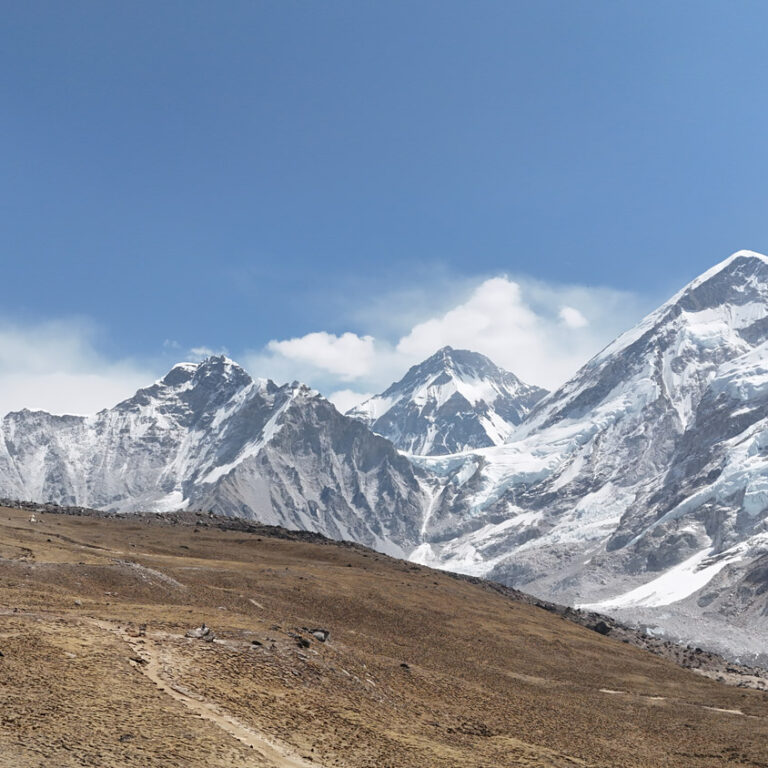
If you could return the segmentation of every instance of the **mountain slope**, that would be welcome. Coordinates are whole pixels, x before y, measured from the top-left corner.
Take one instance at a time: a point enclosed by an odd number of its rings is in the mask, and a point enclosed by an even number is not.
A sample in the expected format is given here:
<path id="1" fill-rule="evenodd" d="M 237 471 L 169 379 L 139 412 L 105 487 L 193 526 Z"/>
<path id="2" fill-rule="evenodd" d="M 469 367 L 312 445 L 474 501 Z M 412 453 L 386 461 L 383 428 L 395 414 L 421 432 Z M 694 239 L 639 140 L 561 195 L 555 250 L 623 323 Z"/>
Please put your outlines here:
<path id="1" fill-rule="evenodd" d="M 365 423 L 375 432 L 388 438 L 402 451 L 413 454 L 434 455 L 446 454 L 503 443 L 539 400 L 546 394 L 546 390 L 525 384 L 512 374 L 498 367 L 488 358 L 478 353 L 444 347 L 422 363 L 411 368 L 402 379 L 383 392 L 348 411 L 347 415 Z"/>
<path id="2" fill-rule="evenodd" d="M 543 399 L 506 445 L 464 456 L 420 460 L 421 464 L 444 475 L 446 485 L 425 526 L 427 542 L 414 553 L 415 560 L 486 575 L 562 601 L 596 604 L 604 610 L 659 608 L 653 615 L 670 612 L 670 604 L 692 612 L 688 631 L 698 622 L 719 622 L 725 614 L 705 591 L 716 576 L 738 583 L 740 571 L 768 551 L 768 428 L 766 409 L 768 318 L 768 258 L 741 251 L 696 280 L 590 361 L 562 388 Z M 766 604 L 764 592 L 751 590 L 758 604 L 749 609 L 754 618 Z M 762 643 L 745 640 L 744 650 L 755 652 Z M 756 637 L 764 629 L 765 617 L 751 627 Z"/>
<path id="3" fill-rule="evenodd" d="M 182 508 L 204 509 L 320 532 L 332 537 L 353 539 L 401 555 L 417 542 L 427 495 L 425 475 L 396 452 L 389 442 L 370 433 L 364 426 L 339 414 L 329 402 L 300 384 L 279 387 L 270 381 L 254 381 L 243 369 L 224 357 L 213 357 L 200 364 L 178 364 L 161 380 L 114 407 L 88 418 L 24 411 L 6 415 L 0 425 L 0 495 L 128 512 L 146 510 L 162 512 Z"/>
<path id="4" fill-rule="evenodd" d="M 388 558 L 360 547 L 340 545 L 303 534 L 232 524 L 193 514 L 102 519 L 43 513 L 31 524 L 28 512 L 0 508 L 0 687 L 2 691 L 1 768 L 125 768 L 184 768 L 201 764 L 213 768 L 341 767 L 434 768 L 557 768 L 740 767 L 768 765 L 768 702 L 765 692 L 726 686 L 498 590 Z M 204 621 L 215 637 L 209 643 L 185 635 Z"/>

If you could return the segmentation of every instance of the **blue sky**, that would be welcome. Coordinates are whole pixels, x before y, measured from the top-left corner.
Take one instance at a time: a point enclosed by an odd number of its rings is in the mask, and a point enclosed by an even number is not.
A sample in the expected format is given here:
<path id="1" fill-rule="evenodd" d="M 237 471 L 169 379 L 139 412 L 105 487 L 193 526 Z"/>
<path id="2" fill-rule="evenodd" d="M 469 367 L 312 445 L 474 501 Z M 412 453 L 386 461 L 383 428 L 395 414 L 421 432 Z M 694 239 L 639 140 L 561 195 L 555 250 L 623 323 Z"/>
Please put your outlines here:
<path id="1" fill-rule="evenodd" d="M 374 2 L 78 2 L 4 3 L 0 43 L 0 128 L 3 303 L 0 309 L 0 411 L 25 405 L 80 411 L 102 406 L 184 357 L 224 348 L 258 375 L 304 379 L 326 391 L 374 392 L 437 342 L 473 343 L 460 327 L 476 328 L 480 347 L 489 323 L 498 337 L 485 350 L 534 382 L 553 386 L 618 332 L 703 270 L 742 247 L 768 252 L 767 176 L 768 56 L 764 43 L 768 6 L 761 2 L 512 2 Z M 478 320 L 489 300 L 497 309 Z"/>

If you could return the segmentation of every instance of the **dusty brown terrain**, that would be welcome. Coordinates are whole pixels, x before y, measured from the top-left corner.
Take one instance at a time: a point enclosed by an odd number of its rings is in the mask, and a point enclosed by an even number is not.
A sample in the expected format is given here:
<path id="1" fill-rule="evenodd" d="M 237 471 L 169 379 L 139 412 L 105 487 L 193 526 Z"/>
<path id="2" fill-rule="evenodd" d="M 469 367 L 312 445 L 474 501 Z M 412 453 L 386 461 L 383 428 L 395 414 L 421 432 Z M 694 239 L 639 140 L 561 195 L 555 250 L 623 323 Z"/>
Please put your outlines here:
<path id="1" fill-rule="evenodd" d="M 421 766 L 768 766 L 768 698 L 764 692 L 725 686 L 632 646 L 476 584 L 351 547 L 220 530 L 210 525 L 172 525 L 158 521 L 41 515 L 31 524 L 28 511 L 0 509 L 0 767 L 85 766 L 282 766 Z M 204 622 L 216 636 L 212 643 L 184 635 Z M 311 634 L 312 628 L 331 631 L 326 643 Z"/>

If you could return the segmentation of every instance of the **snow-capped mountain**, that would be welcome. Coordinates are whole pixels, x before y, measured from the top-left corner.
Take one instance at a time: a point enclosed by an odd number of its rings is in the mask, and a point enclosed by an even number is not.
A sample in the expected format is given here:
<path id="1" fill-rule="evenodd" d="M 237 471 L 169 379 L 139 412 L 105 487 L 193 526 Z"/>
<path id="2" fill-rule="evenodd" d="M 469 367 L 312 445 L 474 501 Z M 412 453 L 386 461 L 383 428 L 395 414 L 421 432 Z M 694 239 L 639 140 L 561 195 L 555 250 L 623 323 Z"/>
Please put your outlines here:
<path id="1" fill-rule="evenodd" d="M 402 380 L 345 417 L 308 387 L 254 380 L 234 362 L 222 357 L 175 366 L 164 378 L 111 409 L 87 418 L 26 411 L 8 414 L 0 424 L 0 496 L 122 511 L 191 508 L 247 517 L 353 540 L 424 564 L 490 577 L 556 601 L 580 604 L 632 620 L 656 624 L 681 638 L 735 653 L 766 653 L 764 638 L 768 628 L 768 257 L 741 251 L 701 276 L 597 355 L 557 391 L 546 395 L 499 369 L 481 355 L 446 348 L 408 372 Z"/>
<path id="2" fill-rule="evenodd" d="M 402 451 L 413 454 L 442 455 L 504 443 L 542 397 L 546 394 L 546 390 L 525 384 L 513 374 L 498 367 L 488 357 L 466 350 L 455 350 L 447 345 L 423 362 L 412 367 L 401 380 L 393 384 L 385 391 L 348 411 L 347 415 L 363 422 L 375 432 L 389 439 Z"/>
<path id="3" fill-rule="evenodd" d="M 505 445 L 458 456 L 418 460 L 421 465 L 443 475 L 446 484 L 432 505 L 424 528 L 426 541 L 411 557 L 422 562 L 485 575 L 558 600 L 587 604 L 607 612 L 657 620 L 662 613 L 668 626 L 681 633 L 714 622 L 705 632 L 710 640 L 722 635 L 722 616 L 762 616 L 760 627 L 768 630 L 768 570 L 754 566 L 768 554 L 768 257 L 741 251 L 697 279 L 585 365 L 567 384 L 543 399 Z M 741 637 L 742 649 L 753 650 L 761 643 Z"/>
<path id="4" fill-rule="evenodd" d="M 55 416 L 42 412 L 22 411 L 8 414 L 0 424 L 0 496 L 78 505 L 114 511 L 197 509 L 258 519 L 264 522 L 317 531 L 334 538 L 351 539 L 397 555 L 411 550 L 418 539 L 428 490 L 425 476 L 387 442 L 359 423 L 338 413 L 328 401 L 301 384 L 278 386 L 267 380 L 253 380 L 243 369 L 225 357 L 213 357 L 200 364 L 185 363 L 175 366 L 164 378 L 111 409 L 91 417 Z"/>

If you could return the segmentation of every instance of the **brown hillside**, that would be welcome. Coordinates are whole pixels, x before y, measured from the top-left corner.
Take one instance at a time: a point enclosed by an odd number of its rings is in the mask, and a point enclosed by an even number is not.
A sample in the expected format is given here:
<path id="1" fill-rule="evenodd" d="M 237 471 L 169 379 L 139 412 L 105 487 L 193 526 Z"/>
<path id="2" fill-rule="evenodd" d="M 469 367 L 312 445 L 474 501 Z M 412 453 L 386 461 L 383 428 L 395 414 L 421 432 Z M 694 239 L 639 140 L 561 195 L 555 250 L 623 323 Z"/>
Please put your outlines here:
<path id="1" fill-rule="evenodd" d="M 723 686 L 650 654 L 574 624 L 554 614 L 447 575 L 348 546 L 297 541 L 201 526 L 45 514 L 29 523 L 29 512 L 0 508 L 0 766 L 6 768 L 220 766 L 350 766 L 390 767 L 606 766 L 768 766 L 768 700 L 765 693 Z M 184 636 L 203 622 L 213 630 L 214 642 Z M 310 633 L 314 628 L 331 632 L 325 643 Z"/>

